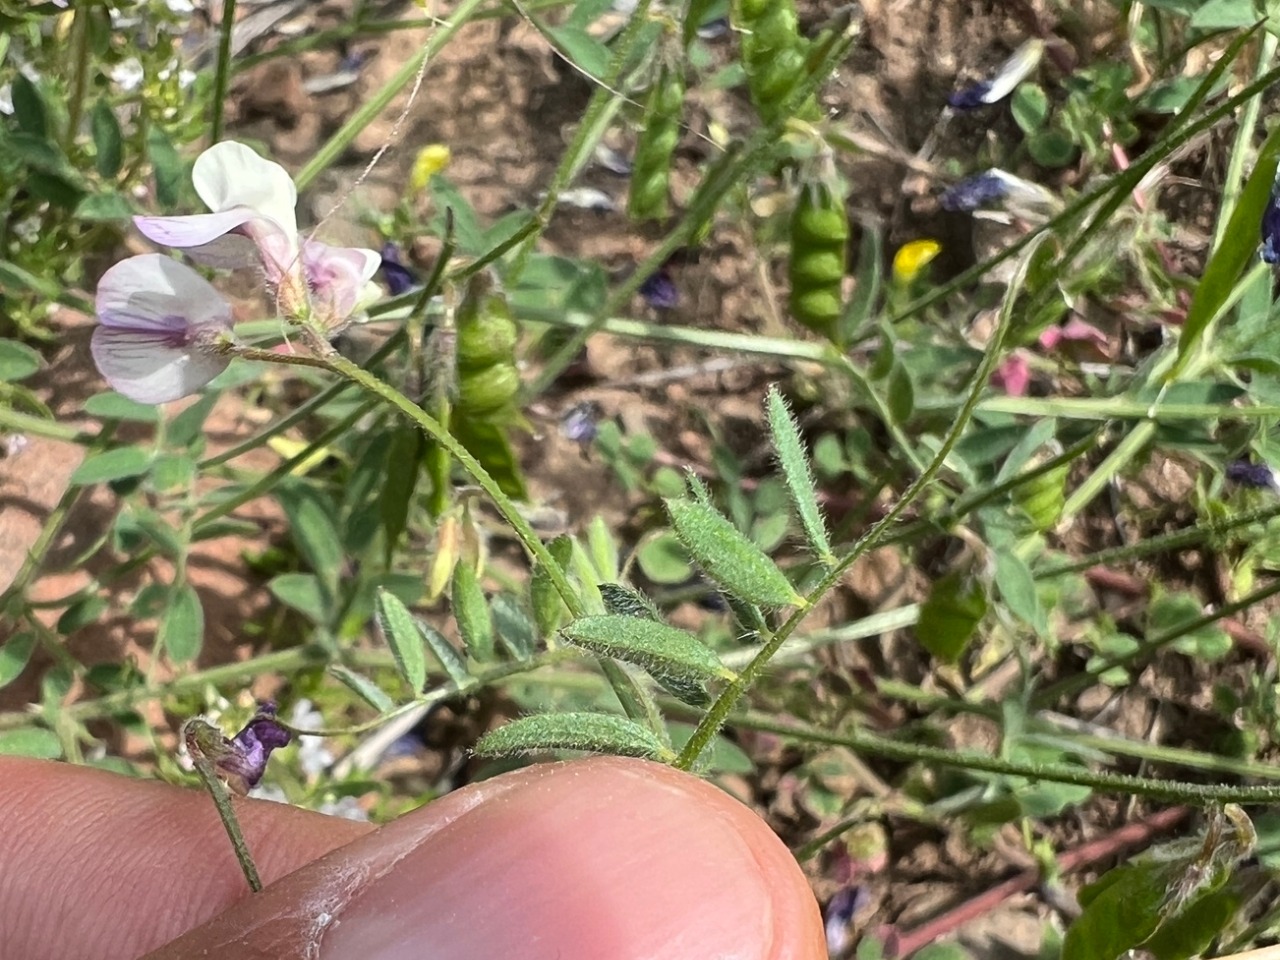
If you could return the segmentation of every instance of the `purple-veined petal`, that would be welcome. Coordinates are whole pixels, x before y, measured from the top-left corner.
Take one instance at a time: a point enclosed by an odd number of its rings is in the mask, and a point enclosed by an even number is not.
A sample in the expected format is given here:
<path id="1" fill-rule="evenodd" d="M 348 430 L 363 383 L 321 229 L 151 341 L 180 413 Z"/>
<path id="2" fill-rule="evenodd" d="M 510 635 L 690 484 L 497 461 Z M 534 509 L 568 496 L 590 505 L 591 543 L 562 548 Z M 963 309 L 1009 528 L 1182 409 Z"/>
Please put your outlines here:
<path id="1" fill-rule="evenodd" d="M 96 310 L 100 324 L 92 336 L 91 350 L 98 369 L 118 392 L 139 402 L 156 404 L 167 402 L 196 392 L 225 369 L 230 359 L 214 350 L 214 342 L 232 329 L 231 308 L 213 287 L 191 269 L 164 255 L 148 254 L 127 259 L 110 268 L 100 281 L 96 296 Z"/>
<path id="2" fill-rule="evenodd" d="M 99 322 L 108 326 L 169 332 L 194 326 L 214 326 L 229 331 L 232 324 L 231 308 L 215 289 L 192 269 L 169 257 L 159 254 L 144 254 L 120 261 L 105 273 L 98 285 L 95 301 Z"/>
<path id="3" fill-rule="evenodd" d="M 297 198 L 296 187 L 287 172 L 278 164 L 263 158 L 247 146 L 235 141 L 223 141 L 204 151 L 194 164 L 192 178 L 196 192 L 211 210 L 218 213 L 241 207 L 247 208 L 259 216 L 270 220 L 290 238 L 297 236 L 295 209 Z"/>
<path id="4" fill-rule="evenodd" d="M 182 336 L 152 331 L 100 326 L 93 331 L 91 350 L 96 366 L 114 390 L 134 401 L 146 404 L 162 404 L 196 393 L 229 366 L 229 357 L 220 355 L 200 340 L 189 340 Z"/>

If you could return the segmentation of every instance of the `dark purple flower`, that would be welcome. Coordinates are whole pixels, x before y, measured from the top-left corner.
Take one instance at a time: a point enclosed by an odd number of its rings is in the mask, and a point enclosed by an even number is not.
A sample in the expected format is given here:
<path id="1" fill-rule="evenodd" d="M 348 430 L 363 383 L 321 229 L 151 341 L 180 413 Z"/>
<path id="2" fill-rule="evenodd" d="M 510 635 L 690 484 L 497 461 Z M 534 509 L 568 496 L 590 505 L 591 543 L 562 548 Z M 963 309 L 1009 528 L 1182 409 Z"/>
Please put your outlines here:
<path id="1" fill-rule="evenodd" d="M 990 170 L 965 179 L 947 189 L 940 198 L 940 204 L 944 210 L 956 212 L 969 212 L 996 204 L 1003 200 L 1008 193 L 1008 182 L 996 171 Z"/>
<path id="2" fill-rule="evenodd" d="M 1044 52 L 1045 44 L 1042 40 L 1034 39 L 1021 45 L 990 79 L 984 80 L 948 95 L 948 104 L 954 110 L 972 110 L 984 105 L 994 104 L 1008 96 L 1025 79 L 1036 69 Z"/>
<path id="3" fill-rule="evenodd" d="M 1238 460 L 1228 464 L 1225 472 L 1227 479 L 1244 486 L 1266 489 L 1277 489 L 1277 481 L 1273 470 L 1267 464 L 1255 464 L 1247 460 Z"/>
<path id="4" fill-rule="evenodd" d="M 365 63 L 368 58 L 368 52 L 361 50 L 356 50 L 346 54 L 340 62 L 338 68 L 338 72 L 347 71 L 356 71 Z"/>
<path id="5" fill-rule="evenodd" d="M 391 296 L 397 296 L 407 292 L 419 284 L 415 275 L 405 264 L 398 248 L 394 243 L 387 241 L 381 249 L 381 270 Z"/>
<path id="6" fill-rule="evenodd" d="M 847 886 L 840 889 L 830 900 L 824 913 L 824 924 L 829 954 L 833 957 L 843 954 L 850 942 L 849 925 L 856 911 L 867 903 L 868 897 L 864 889 L 858 886 Z"/>
<path id="7" fill-rule="evenodd" d="M 679 299 L 678 291 L 670 276 L 665 269 L 661 269 L 645 279 L 638 291 L 652 307 L 659 310 L 672 309 L 678 305 Z"/>
<path id="8" fill-rule="evenodd" d="M 1270 264 L 1277 264 L 1280 260 L 1280 189 L 1273 189 L 1271 196 L 1264 210 L 1261 226 L 1262 242 L 1261 256 L 1264 261 Z"/>
<path id="9" fill-rule="evenodd" d="M 563 436 L 572 441 L 584 445 L 591 443 L 596 437 L 598 430 L 596 419 L 599 412 L 594 403 L 588 402 L 574 405 L 561 419 L 560 429 Z"/>
<path id="10" fill-rule="evenodd" d="M 271 751 L 289 744 L 292 735 L 276 719 L 277 705 L 272 701 L 264 701 L 259 704 L 257 712 L 234 738 L 228 741 L 224 739 L 225 749 L 214 751 L 218 755 L 210 757 L 218 771 L 224 775 L 233 789 L 242 794 L 256 786 L 263 776 Z"/>

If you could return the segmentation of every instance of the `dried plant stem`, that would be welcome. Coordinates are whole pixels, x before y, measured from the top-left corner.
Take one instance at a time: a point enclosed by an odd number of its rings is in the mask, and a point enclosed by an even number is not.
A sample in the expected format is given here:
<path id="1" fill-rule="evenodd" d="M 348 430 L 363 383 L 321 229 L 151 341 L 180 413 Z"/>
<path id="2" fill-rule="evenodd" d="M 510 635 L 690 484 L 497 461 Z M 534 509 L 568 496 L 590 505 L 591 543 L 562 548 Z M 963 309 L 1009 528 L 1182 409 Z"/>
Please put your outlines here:
<path id="1" fill-rule="evenodd" d="M 234 809 L 230 794 L 200 744 L 216 738 L 221 741 L 222 733 L 201 718 L 193 718 L 183 726 L 183 737 L 195 769 L 211 795 L 238 862 L 253 893 L 261 892 L 263 886 Z"/>

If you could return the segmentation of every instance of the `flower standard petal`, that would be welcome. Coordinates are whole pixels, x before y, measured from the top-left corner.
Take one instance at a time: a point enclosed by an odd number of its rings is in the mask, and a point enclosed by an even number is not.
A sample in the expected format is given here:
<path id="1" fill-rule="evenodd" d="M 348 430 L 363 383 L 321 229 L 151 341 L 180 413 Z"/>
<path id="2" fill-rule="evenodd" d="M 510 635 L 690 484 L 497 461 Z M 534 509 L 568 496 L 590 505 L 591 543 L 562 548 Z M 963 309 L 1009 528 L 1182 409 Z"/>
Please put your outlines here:
<path id="1" fill-rule="evenodd" d="M 206 281 L 188 267 L 162 255 L 150 254 L 122 260 L 104 275 L 97 291 L 96 304 L 100 325 L 94 332 L 90 347 L 97 367 L 115 390 L 139 402 L 158 404 L 183 397 L 199 390 L 227 367 L 230 359 L 216 350 L 216 341 L 230 332 L 232 324 L 231 308 Z"/>
<path id="2" fill-rule="evenodd" d="M 253 211 L 256 215 L 270 220 L 292 240 L 297 234 L 295 210 L 297 195 L 295 184 L 283 167 L 260 156 L 247 146 L 235 141 L 222 141 L 203 152 L 194 164 L 192 178 L 197 194 L 213 212 L 218 213 L 242 207 Z"/>

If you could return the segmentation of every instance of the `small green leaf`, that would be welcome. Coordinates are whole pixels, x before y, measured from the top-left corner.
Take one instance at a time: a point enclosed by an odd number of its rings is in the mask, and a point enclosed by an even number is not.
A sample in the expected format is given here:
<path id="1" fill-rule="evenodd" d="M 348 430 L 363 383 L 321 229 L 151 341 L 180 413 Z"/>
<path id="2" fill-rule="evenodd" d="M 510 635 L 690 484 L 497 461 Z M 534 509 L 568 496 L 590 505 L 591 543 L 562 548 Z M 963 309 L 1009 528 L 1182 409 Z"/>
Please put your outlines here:
<path id="1" fill-rule="evenodd" d="M 45 759 L 56 759 L 62 757 L 62 746 L 56 734 L 46 728 L 26 727 L 0 732 L 0 755 L 14 755 Z"/>
<path id="2" fill-rule="evenodd" d="M 915 407 L 914 387 L 909 373 L 902 363 L 894 363 L 888 378 L 886 399 L 889 414 L 893 421 L 900 424 L 910 419 Z"/>
<path id="3" fill-rule="evenodd" d="M 157 423 L 160 419 L 160 410 L 157 406 L 141 404 L 112 391 L 107 391 L 90 397 L 85 401 L 82 408 L 84 412 L 98 419 L 114 419 L 150 423 Z"/>
<path id="4" fill-rule="evenodd" d="M 49 134 L 46 109 L 41 95 L 35 83 L 20 71 L 15 76 L 11 85 L 11 98 L 14 116 L 19 130 L 38 138 L 45 138 Z"/>
<path id="5" fill-rule="evenodd" d="M 542 563 L 538 562 L 534 567 L 530 582 L 530 595 L 532 610 L 539 633 L 544 636 L 551 636 L 565 622 L 568 612 L 554 583 Z M 548 543 L 548 550 L 561 571 L 567 571 L 573 555 L 573 542 L 566 536 L 560 536 Z"/>
<path id="6" fill-rule="evenodd" d="M 88 595 L 72 603 L 62 614 L 57 621 L 56 628 L 61 635 L 66 636 L 96 621 L 105 611 L 107 606 L 106 602 L 102 597 L 95 595 Z"/>
<path id="7" fill-rule="evenodd" d="M 1205 0 L 1191 16 L 1188 25 L 1191 30 L 1210 31 L 1245 28 L 1254 24 L 1260 17 L 1253 0 Z"/>
<path id="8" fill-rule="evenodd" d="M 1116 960 L 1148 938 L 1160 923 L 1160 907 L 1166 896 L 1167 865 L 1147 860 L 1115 868 L 1081 892 L 1082 914 L 1070 925 L 1063 943 L 1062 960 Z"/>
<path id="9" fill-rule="evenodd" d="M 673 756 L 651 731 L 637 723 L 619 716 L 593 713 L 568 713 L 553 715 L 537 715 L 514 720 L 481 738 L 474 748 L 475 755 L 486 757 L 503 757 L 546 752 L 565 749 L 664 760 Z"/>
<path id="10" fill-rule="evenodd" d="M 92 134 L 96 151 L 95 164 L 98 174 L 105 179 L 114 179 L 120 170 L 123 158 L 123 140 L 120 125 L 110 105 L 105 98 L 97 101 L 90 116 Z"/>
<path id="11" fill-rule="evenodd" d="M 147 133 L 147 154 L 152 166 L 157 202 L 162 209 L 175 206 L 180 198 L 184 172 L 182 161 L 172 142 L 161 128 L 153 125 Z"/>
<path id="12" fill-rule="evenodd" d="M 1028 138 L 1027 143 L 1028 151 L 1037 164 L 1053 169 L 1065 167 L 1073 161 L 1077 153 L 1076 145 L 1066 133 L 1051 128 L 1037 132 Z"/>
<path id="13" fill-rule="evenodd" d="M 493 626 L 484 592 L 474 569 L 467 563 L 459 563 L 454 572 L 452 588 L 452 608 L 456 623 L 469 655 L 479 662 L 484 663 L 492 661 L 495 656 L 495 640 Z"/>
<path id="14" fill-rule="evenodd" d="M 80 220 L 95 222 L 126 221 L 130 219 L 134 211 L 127 198 L 117 192 L 112 191 L 86 195 L 76 206 L 73 215 Z"/>
<path id="15" fill-rule="evenodd" d="M 414 619 L 427 645 L 440 663 L 445 673 L 456 686 L 462 686 L 470 682 L 470 675 L 464 660 L 455 647 L 437 630 L 420 619 Z"/>
<path id="16" fill-rule="evenodd" d="M 377 591 L 375 605 L 376 621 L 383 638 L 393 654 L 398 670 L 415 694 L 420 694 L 426 685 L 427 667 L 423 637 L 412 614 L 400 599 L 383 587 Z"/>
<path id="17" fill-rule="evenodd" d="M 344 561 L 340 538 L 335 522 L 336 511 L 331 501 L 312 485 L 295 481 L 278 484 L 276 495 L 290 522 L 290 533 L 299 550 L 330 596 L 335 596 L 339 577 Z"/>
<path id="18" fill-rule="evenodd" d="M 150 452 L 139 447 L 129 446 L 105 451 L 88 456 L 76 469 L 72 474 L 69 482 L 73 485 L 87 485 L 113 481 L 145 474 L 151 466 L 152 458 Z"/>
<path id="19" fill-rule="evenodd" d="M 0 382 L 12 382 L 22 380 L 36 372 L 41 367 L 41 357 L 35 350 L 19 342 L 5 339 L 0 341 Z"/>
<path id="20" fill-rule="evenodd" d="M 682 499 L 669 499 L 665 502 L 677 535 L 707 575 L 738 596 L 751 602 L 774 607 L 803 604 L 803 600 L 775 564 L 722 515 L 709 505 Z"/>
<path id="21" fill-rule="evenodd" d="M 1049 115 L 1049 102 L 1045 91 L 1034 83 L 1023 83 L 1016 88 L 1010 99 L 1010 108 L 1015 121 L 1024 134 L 1031 134 L 1043 126 Z"/>
<path id="22" fill-rule="evenodd" d="M 511 594 L 501 593 L 492 597 L 490 603 L 490 611 L 498 637 L 511 655 L 517 660 L 526 660 L 532 656 L 537 646 L 538 635 L 535 625 L 518 601 Z"/>
<path id="23" fill-rule="evenodd" d="M 175 663 L 188 663 L 197 657 L 202 646 L 204 630 L 204 613 L 199 596 L 191 584 L 181 584 L 172 595 L 160 625 L 157 638 L 158 646 L 166 651 L 171 661 Z"/>
<path id="24" fill-rule="evenodd" d="M 636 560 L 641 570 L 648 579 L 659 585 L 672 585 L 686 582 L 694 575 L 689 560 L 688 552 L 675 535 L 665 530 L 658 535 L 644 541 L 637 551 Z"/>
<path id="25" fill-rule="evenodd" d="M 714 677 L 732 681 L 735 674 L 723 666 L 714 652 L 689 633 L 654 620 L 628 616 L 608 614 L 581 618 L 568 625 L 560 632 L 566 640 L 597 655 L 636 664 L 655 676 L 699 681 Z"/>
<path id="26" fill-rule="evenodd" d="M 831 550 L 824 522 L 817 500 L 814 481 L 808 457 L 805 451 L 798 427 L 777 387 L 770 386 L 766 403 L 768 420 L 773 441 L 791 498 L 811 549 L 824 562 L 831 560 Z"/>
<path id="27" fill-rule="evenodd" d="M 1030 568 L 1011 550 L 998 550 L 995 559 L 995 583 L 1005 604 L 1011 612 L 1029 626 L 1038 631 L 1045 625 L 1034 578 Z"/>
<path id="28" fill-rule="evenodd" d="M 36 635 L 32 632 L 23 632 L 11 636 L 0 648 L 0 689 L 13 682 L 22 673 L 29 661 L 37 641 Z"/>
<path id="29" fill-rule="evenodd" d="M 328 622 L 328 604 L 324 593 L 316 576 L 311 573 L 283 573 L 273 578 L 268 584 L 269 591 L 282 602 L 305 615 L 318 625 Z"/>
<path id="30" fill-rule="evenodd" d="M 912 955 L 913 960 L 972 960 L 972 955 L 959 944 L 952 942 L 942 942 L 929 944 Z"/>
<path id="31" fill-rule="evenodd" d="M 949 663 L 955 663 L 967 648 L 988 608 L 988 599 L 983 585 L 978 578 L 965 571 L 955 571 L 936 582 L 921 607 L 915 630 L 918 640 L 932 656 Z"/>
<path id="32" fill-rule="evenodd" d="M 390 713 L 396 704 L 371 679 L 339 664 L 333 664 L 328 667 L 328 672 L 381 714 Z"/>

